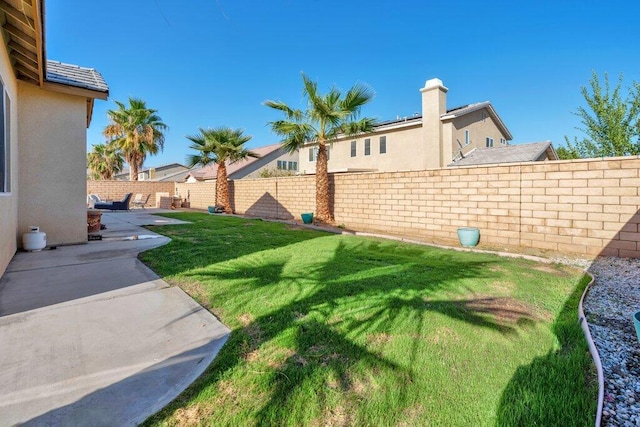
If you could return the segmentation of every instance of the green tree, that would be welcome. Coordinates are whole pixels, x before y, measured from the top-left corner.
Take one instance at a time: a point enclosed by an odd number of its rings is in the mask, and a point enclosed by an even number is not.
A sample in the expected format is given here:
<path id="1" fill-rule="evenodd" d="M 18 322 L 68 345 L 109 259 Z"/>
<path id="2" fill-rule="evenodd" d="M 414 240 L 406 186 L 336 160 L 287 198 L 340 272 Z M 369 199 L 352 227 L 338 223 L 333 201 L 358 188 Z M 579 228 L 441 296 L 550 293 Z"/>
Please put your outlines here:
<path id="1" fill-rule="evenodd" d="M 594 71 L 589 82 L 590 88 L 583 86 L 581 92 L 587 104 L 587 108 L 579 107 L 574 114 L 580 117 L 583 128 L 576 128 L 586 134 L 586 138 L 579 139 L 575 136 L 573 143 L 565 135 L 565 140 L 569 150 L 579 153 L 581 158 L 636 155 L 640 153 L 640 84 L 636 82 L 629 88 L 627 98 L 623 99 L 621 92 L 623 79 L 622 74 L 615 88 L 611 90 L 607 74 L 604 75 L 604 87 L 600 82 L 598 74 Z"/>
<path id="2" fill-rule="evenodd" d="M 147 155 L 155 155 L 164 148 L 164 131 L 168 128 L 157 114 L 157 110 L 147 108 L 146 102 L 140 99 L 129 97 L 129 106 L 115 100 L 119 109 L 106 111 L 110 122 L 105 128 L 103 132 L 110 142 L 121 150 L 126 161 L 130 167 L 130 181 L 138 180 L 138 172 L 145 160 Z"/>
<path id="3" fill-rule="evenodd" d="M 189 148 L 195 150 L 197 154 L 191 154 L 187 156 L 187 164 L 191 167 L 198 165 L 206 166 L 211 163 L 217 164 L 216 185 L 216 194 L 215 205 L 223 208 L 226 213 L 232 213 L 229 192 L 226 163 L 233 163 L 248 157 L 258 158 L 259 155 L 245 148 L 244 144 L 250 140 L 251 136 L 244 135 L 241 129 L 233 129 L 226 127 L 221 127 L 213 129 L 207 129 L 199 128 L 199 134 L 185 137 L 193 143 Z"/>
<path id="4" fill-rule="evenodd" d="M 124 160 L 121 152 L 117 147 L 112 144 L 96 144 L 92 146 L 92 151 L 87 154 L 87 165 L 91 172 L 91 178 L 94 179 L 109 180 L 114 178 L 112 177 L 123 169 Z"/>
<path id="5" fill-rule="evenodd" d="M 373 92 L 369 87 L 359 84 L 355 85 L 345 93 L 343 98 L 341 91 L 334 87 L 327 94 L 323 95 L 318 92 L 317 83 L 312 81 L 303 74 L 303 94 L 307 102 L 307 110 L 293 109 L 283 102 L 267 100 L 265 106 L 281 111 L 285 115 L 285 119 L 269 122 L 273 131 L 284 138 L 283 146 L 288 152 L 292 153 L 299 149 L 306 143 L 312 142 L 317 143 L 318 147 L 316 169 L 316 216 L 321 222 L 334 223 L 334 217 L 329 204 L 329 187 L 327 155 L 327 144 L 331 144 L 341 136 L 351 136 L 372 130 L 375 122 L 372 118 L 366 118 L 358 119 L 361 107 L 373 99 Z"/>
<path id="6" fill-rule="evenodd" d="M 562 160 L 567 160 L 576 159 L 580 158 L 580 154 L 576 149 L 572 147 L 567 147 L 561 146 L 556 149 L 556 155 L 557 153 L 559 159 Z"/>

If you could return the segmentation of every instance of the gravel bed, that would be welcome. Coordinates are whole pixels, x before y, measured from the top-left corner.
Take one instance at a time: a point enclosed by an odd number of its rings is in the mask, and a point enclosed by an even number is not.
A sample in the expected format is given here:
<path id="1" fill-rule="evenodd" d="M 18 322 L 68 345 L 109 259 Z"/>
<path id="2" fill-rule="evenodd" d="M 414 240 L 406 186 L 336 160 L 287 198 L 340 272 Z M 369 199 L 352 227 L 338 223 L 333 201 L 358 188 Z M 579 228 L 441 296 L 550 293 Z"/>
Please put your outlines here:
<path id="1" fill-rule="evenodd" d="M 640 347 L 633 323 L 633 314 L 640 309 L 640 260 L 633 259 L 607 257 L 596 259 L 587 270 L 596 278 L 584 301 L 584 309 L 591 333 L 599 353 L 603 367 L 605 386 L 602 426 L 619 426 L 640 427 Z"/>

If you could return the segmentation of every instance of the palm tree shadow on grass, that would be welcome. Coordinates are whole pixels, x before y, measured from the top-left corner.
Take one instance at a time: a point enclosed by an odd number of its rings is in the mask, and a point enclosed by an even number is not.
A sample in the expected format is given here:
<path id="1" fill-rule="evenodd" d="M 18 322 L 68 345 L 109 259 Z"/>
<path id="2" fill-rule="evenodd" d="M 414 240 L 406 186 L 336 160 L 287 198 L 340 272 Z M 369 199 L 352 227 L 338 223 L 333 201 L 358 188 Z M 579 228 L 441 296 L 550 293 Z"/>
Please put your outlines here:
<path id="1" fill-rule="evenodd" d="M 268 249 L 278 249 L 293 244 L 323 237 L 328 233 L 314 231 L 300 230 L 288 230 L 285 224 L 270 223 L 266 232 L 262 226 L 261 231 L 254 234 L 245 232 L 258 224 L 262 224 L 262 220 L 252 219 L 240 219 L 232 217 L 215 216 L 199 213 L 172 213 L 165 216 L 190 222 L 191 224 L 163 226 L 155 231 L 171 238 L 171 242 L 165 245 L 140 254 L 139 258 L 146 264 L 155 271 L 161 271 L 164 277 L 175 275 L 230 260 L 237 259 L 256 252 Z M 212 223 L 211 228 L 203 231 L 201 227 L 193 227 L 193 223 L 200 224 Z M 164 261 L 171 260 L 171 264 Z"/>
<path id="2" fill-rule="evenodd" d="M 504 334 L 516 334 L 516 329 L 497 320 L 489 304 L 483 304 L 481 299 L 471 299 L 431 300 L 434 295 L 442 296 L 441 291 L 463 294 L 468 290 L 458 283 L 463 279 L 491 279 L 496 274 L 490 269 L 491 258 L 467 257 L 442 253 L 426 256 L 423 249 L 393 246 L 392 252 L 386 250 L 388 244 L 366 240 L 359 244 L 347 246 L 342 240 L 327 261 L 297 277 L 287 277 L 295 285 L 313 278 L 316 285 L 308 292 L 299 292 L 286 304 L 247 322 L 243 327 L 235 329 L 214 363 L 201 378 L 164 412 L 165 416 L 207 387 L 216 383 L 239 364 L 246 362 L 248 356 L 293 327 L 295 337 L 289 355 L 270 381 L 274 392 L 258 414 L 257 424 L 276 424 L 291 421 L 288 404 L 321 372 L 332 372 L 342 391 L 350 389 L 349 369 L 357 365 L 372 371 L 392 371 L 400 394 L 406 392 L 405 382 L 411 382 L 412 367 L 402 367 L 363 345 L 368 335 L 391 330 L 395 324 L 408 316 L 417 319 L 410 333 L 419 334 L 425 314 L 434 312 Z M 249 300 L 253 291 L 278 283 L 283 277 L 286 260 L 264 266 L 271 280 L 264 281 L 264 271 L 246 263 L 237 262 L 220 273 L 227 279 L 242 278 L 246 286 L 228 291 L 234 296 L 243 291 Z M 526 313 L 515 310 L 511 314 L 526 322 L 534 322 Z M 418 357 L 415 345 L 409 358 L 413 363 Z"/>
<path id="3" fill-rule="evenodd" d="M 578 320 L 577 308 L 581 295 L 590 279 L 585 275 L 576 285 L 553 324 L 553 332 L 557 336 L 560 346 L 558 350 L 550 350 L 545 356 L 536 358 L 528 365 L 519 367 L 503 392 L 497 413 L 496 426 L 535 425 L 583 426 L 592 424 L 596 414 L 597 386 L 592 360 Z"/>

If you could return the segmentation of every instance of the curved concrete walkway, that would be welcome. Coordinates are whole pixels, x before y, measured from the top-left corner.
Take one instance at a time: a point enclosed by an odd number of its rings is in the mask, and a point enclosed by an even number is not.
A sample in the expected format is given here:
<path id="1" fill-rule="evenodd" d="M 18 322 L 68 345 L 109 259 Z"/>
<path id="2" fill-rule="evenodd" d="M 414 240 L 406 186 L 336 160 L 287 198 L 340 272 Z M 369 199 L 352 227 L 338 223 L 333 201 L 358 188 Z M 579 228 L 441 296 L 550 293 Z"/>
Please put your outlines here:
<path id="1" fill-rule="evenodd" d="M 169 286 L 136 258 L 139 252 L 168 243 L 168 239 L 140 227 L 148 224 L 159 225 L 177 222 L 148 214 L 151 210 L 105 213 L 102 221 L 108 228 L 102 232 L 104 240 L 32 253 L 17 253 L 0 281 L 0 425 L 136 425 L 166 405 L 200 375 L 213 359 L 228 337 L 229 330 L 179 288 Z"/>

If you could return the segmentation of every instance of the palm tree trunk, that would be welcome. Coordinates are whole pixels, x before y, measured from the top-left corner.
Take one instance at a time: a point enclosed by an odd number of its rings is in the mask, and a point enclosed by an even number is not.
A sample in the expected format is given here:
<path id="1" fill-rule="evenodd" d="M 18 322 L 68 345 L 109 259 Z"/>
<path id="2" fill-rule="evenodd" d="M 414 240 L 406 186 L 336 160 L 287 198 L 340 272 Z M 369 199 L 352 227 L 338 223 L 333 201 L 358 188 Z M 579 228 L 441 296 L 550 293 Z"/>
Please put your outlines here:
<path id="1" fill-rule="evenodd" d="M 329 205 L 329 191 L 328 164 L 326 146 L 323 140 L 319 142 L 316 169 L 316 215 L 319 221 L 331 224 L 335 221 Z"/>
<path id="2" fill-rule="evenodd" d="M 218 167 L 216 179 L 216 205 L 223 207 L 225 213 L 232 213 L 227 176 L 226 164 L 222 162 L 218 163 Z"/>
<path id="3" fill-rule="evenodd" d="M 137 158 L 135 155 L 131 155 L 127 160 L 130 166 L 130 181 L 138 181 L 138 163 Z"/>

